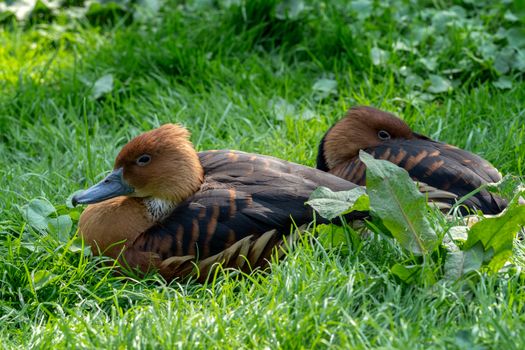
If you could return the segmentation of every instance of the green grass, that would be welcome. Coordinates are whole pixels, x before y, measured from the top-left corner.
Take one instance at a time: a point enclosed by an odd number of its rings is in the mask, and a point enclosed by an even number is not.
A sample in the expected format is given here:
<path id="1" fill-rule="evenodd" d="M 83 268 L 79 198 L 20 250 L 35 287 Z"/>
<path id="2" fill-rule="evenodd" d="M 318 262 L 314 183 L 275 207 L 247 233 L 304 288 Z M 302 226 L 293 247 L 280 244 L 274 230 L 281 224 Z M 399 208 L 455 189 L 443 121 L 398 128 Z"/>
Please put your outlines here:
<path id="1" fill-rule="evenodd" d="M 115 276 L 101 258 L 86 257 L 74 236 L 76 224 L 67 240 L 33 229 L 24 217 L 24 206 L 35 198 L 44 198 L 62 209 L 69 194 L 91 184 L 111 168 L 117 151 L 130 137 L 165 122 L 180 122 L 192 130 L 192 139 L 199 150 L 229 148 L 268 154 L 311 166 L 315 164 L 316 145 L 329 126 L 355 104 L 370 104 L 400 114 L 416 131 L 470 150 L 488 159 L 504 173 L 525 177 L 525 83 L 515 55 L 507 68 L 497 65 L 511 56 L 495 59 L 511 39 L 496 35 L 500 28 L 511 29 L 524 23 L 508 19 L 507 12 L 519 14 L 518 4 L 475 6 L 466 1 L 422 2 L 418 5 L 393 0 L 356 11 L 358 2 L 313 2 L 295 18 L 280 19 L 275 1 L 249 1 L 245 7 L 219 5 L 168 3 L 154 19 L 97 27 L 84 20 L 57 20 L 54 24 L 10 25 L 0 29 L 0 172 L 0 344 L 5 348 L 307 348 L 336 346 L 342 348 L 524 348 L 525 289 L 521 271 L 525 266 L 525 248 L 517 242 L 513 269 L 497 275 L 478 274 L 460 283 L 405 285 L 389 273 L 390 266 L 407 259 L 398 245 L 382 237 L 364 241 L 360 250 L 340 251 L 307 235 L 283 261 L 272 265 L 270 270 L 242 278 L 231 270 L 206 286 L 189 282 L 165 284 L 156 275 L 143 282 Z M 92 98 L 92 83 L 107 73 L 114 77 L 113 89 L 98 99 Z M 439 18 L 450 16 L 451 4 L 461 5 L 466 14 L 443 29 Z M 454 88 L 433 94 L 431 74 L 445 78 Z M 337 80 L 337 89 L 324 92 L 313 87 L 321 79 Z M 370 53 L 374 47 L 390 53 L 389 58 L 376 65 Z M 513 86 L 499 90 L 494 84 L 504 75 Z M 398 52 L 391 48 L 400 39 L 412 49 Z M 425 59 L 436 61 L 433 70 L 425 66 Z M 283 105 L 296 111 L 283 113 Z"/>

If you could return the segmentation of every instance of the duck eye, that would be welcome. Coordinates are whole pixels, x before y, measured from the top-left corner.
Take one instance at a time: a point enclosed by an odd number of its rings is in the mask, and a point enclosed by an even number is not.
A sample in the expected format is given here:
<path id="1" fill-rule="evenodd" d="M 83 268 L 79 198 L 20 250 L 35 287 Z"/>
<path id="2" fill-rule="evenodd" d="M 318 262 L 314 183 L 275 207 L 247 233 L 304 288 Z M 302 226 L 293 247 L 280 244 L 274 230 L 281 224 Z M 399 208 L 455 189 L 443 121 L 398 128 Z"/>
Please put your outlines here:
<path id="1" fill-rule="evenodd" d="M 384 130 L 380 130 L 377 135 L 378 135 L 379 139 L 384 140 L 388 140 L 392 137 L 391 136 L 388 132 Z"/>
<path id="2" fill-rule="evenodd" d="M 151 160 L 151 156 L 147 154 L 143 154 L 145 155 L 141 155 L 136 161 L 136 164 L 140 166 L 144 166 L 148 164 Z"/>

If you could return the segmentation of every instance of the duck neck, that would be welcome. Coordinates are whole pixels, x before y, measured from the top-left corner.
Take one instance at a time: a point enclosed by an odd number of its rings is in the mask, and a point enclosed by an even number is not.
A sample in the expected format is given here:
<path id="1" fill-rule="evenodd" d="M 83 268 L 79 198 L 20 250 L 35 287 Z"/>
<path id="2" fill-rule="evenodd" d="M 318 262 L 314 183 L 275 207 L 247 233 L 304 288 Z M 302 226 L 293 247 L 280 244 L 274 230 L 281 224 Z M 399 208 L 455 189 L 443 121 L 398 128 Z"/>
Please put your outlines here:
<path id="1" fill-rule="evenodd" d="M 176 201 L 151 197 L 143 198 L 143 202 L 148 212 L 150 220 L 154 222 L 158 222 L 165 218 L 175 209 L 178 204 Z"/>
<path id="2" fill-rule="evenodd" d="M 164 175 L 158 177 L 164 180 L 159 186 L 156 186 L 156 191 L 150 191 L 151 195 L 143 198 L 143 202 L 148 212 L 151 219 L 156 222 L 161 220 L 168 216 L 178 205 L 196 193 L 201 187 L 204 180 L 204 171 L 198 157 L 197 153 L 193 151 L 193 157 L 186 157 L 185 161 L 180 163 L 175 167 L 180 170 L 177 172 L 167 170 L 160 172 Z M 177 162 L 174 159 L 172 163 Z"/>

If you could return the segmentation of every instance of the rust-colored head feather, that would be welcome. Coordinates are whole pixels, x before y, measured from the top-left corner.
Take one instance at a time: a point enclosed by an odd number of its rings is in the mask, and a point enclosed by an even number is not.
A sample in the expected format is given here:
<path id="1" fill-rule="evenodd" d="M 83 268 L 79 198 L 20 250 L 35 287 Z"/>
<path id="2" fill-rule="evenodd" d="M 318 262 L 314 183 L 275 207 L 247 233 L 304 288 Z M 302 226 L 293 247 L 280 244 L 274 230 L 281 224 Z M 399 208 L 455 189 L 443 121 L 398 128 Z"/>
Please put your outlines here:
<path id="1" fill-rule="evenodd" d="M 392 114 L 370 107 L 354 107 L 349 110 L 345 118 L 334 125 L 327 133 L 324 138 L 322 148 L 324 159 L 328 168 L 324 170 L 332 169 L 341 163 L 345 163 L 357 156 L 360 149 L 378 146 L 382 142 L 386 141 L 392 138 L 399 138 L 412 139 L 416 137 L 406 123 Z"/>
<path id="2" fill-rule="evenodd" d="M 189 139 L 190 133 L 181 126 L 173 124 L 167 124 L 138 136 L 125 145 L 118 155 L 115 162 L 115 169 L 123 168 L 123 177 L 135 190 L 132 196 L 143 197 L 151 197 L 178 203 L 187 198 L 198 190 L 203 180 L 203 170 L 195 150 Z"/>

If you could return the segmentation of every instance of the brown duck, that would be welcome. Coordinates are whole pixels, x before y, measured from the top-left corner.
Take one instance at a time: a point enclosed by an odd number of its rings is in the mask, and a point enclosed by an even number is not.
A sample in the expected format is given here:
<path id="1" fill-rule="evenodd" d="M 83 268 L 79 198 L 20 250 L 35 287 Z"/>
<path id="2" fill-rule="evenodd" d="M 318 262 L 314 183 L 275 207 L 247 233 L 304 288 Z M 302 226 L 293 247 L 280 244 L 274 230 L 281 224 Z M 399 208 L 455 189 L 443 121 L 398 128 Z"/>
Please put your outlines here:
<path id="1" fill-rule="evenodd" d="M 73 204 L 90 204 L 80 216 L 79 233 L 94 250 L 118 260 L 123 264 L 143 272 L 158 270 L 167 281 L 194 272 L 194 263 L 207 270 L 215 261 L 230 266 L 254 267 L 264 265 L 275 247 L 281 243 L 283 236 L 289 233 L 293 224 L 298 226 L 309 223 L 314 219 L 312 209 L 304 204 L 313 190 L 322 185 L 336 191 L 353 189 L 357 185 L 328 173 L 268 156 L 227 150 L 196 152 L 189 139 L 189 132 L 180 125 L 167 124 L 138 136 L 125 145 L 116 158 L 113 171 L 99 183 L 73 197 Z M 348 214 L 349 219 L 365 217 L 364 213 Z"/>
<path id="2" fill-rule="evenodd" d="M 392 114 L 370 107 L 356 107 L 350 109 L 345 117 L 330 128 L 320 142 L 317 159 L 317 168 L 360 185 L 365 185 L 365 166 L 358 158 L 359 150 L 364 150 L 379 159 L 385 159 L 407 170 L 413 180 L 426 184 L 437 189 L 453 193 L 460 197 L 464 196 L 485 184 L 501 181 L 501 173 L 488 162 L 474 154 L 451 145 L 435 141 L 425 136 L 413 132 L 405 122 Z M 498 214 L 508 205 L 505 200 L 485 190 L 481 190 L 463 203 L 468 208 L 480 210 L 487 214 Z M 442 198 L 440 200 L 453 204 L 456 199 Z M 462 206 L 463 214 L 469 211 Z"/>

